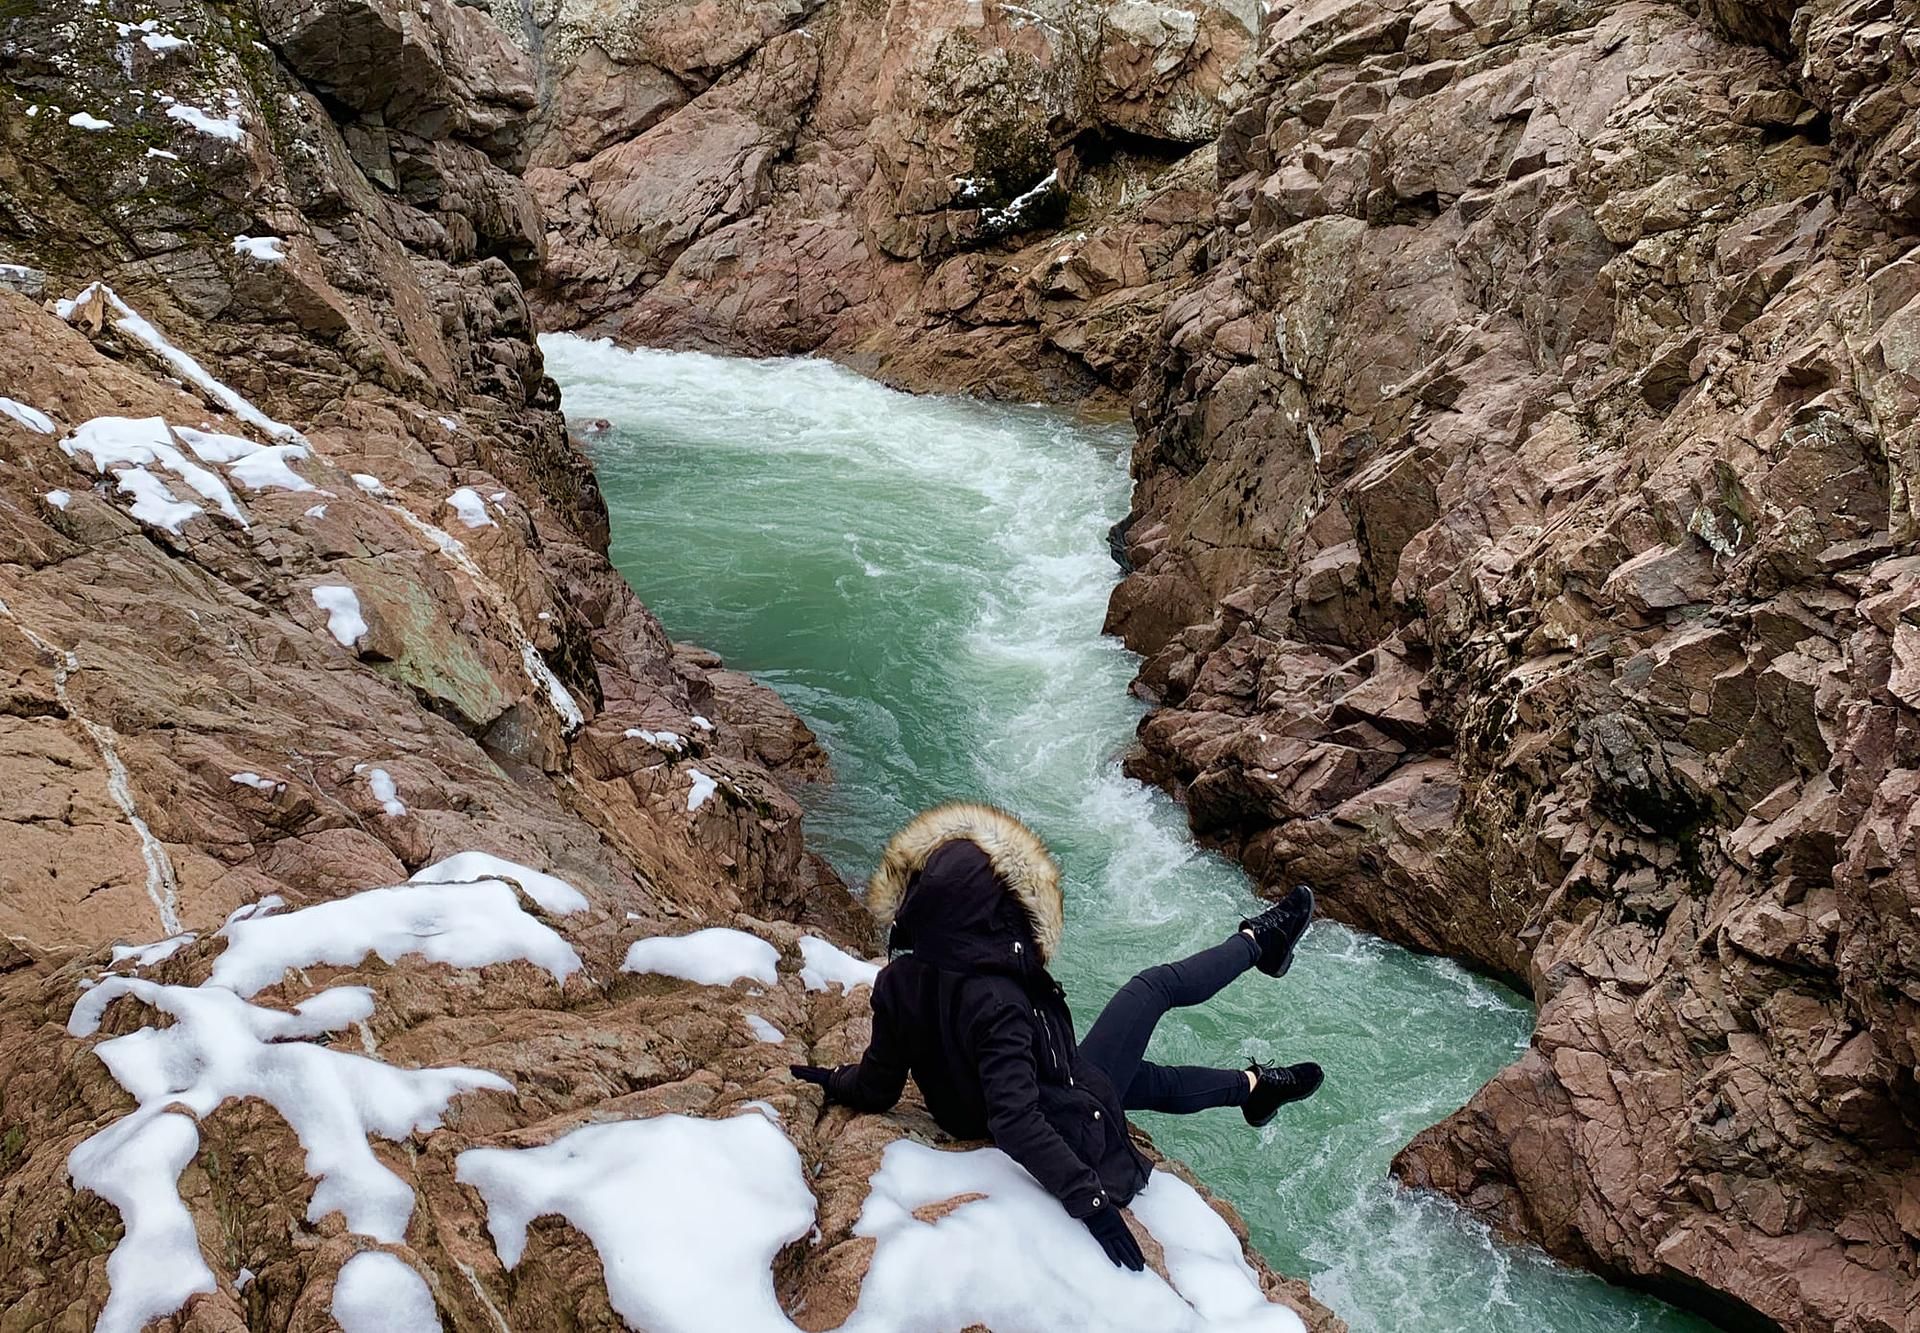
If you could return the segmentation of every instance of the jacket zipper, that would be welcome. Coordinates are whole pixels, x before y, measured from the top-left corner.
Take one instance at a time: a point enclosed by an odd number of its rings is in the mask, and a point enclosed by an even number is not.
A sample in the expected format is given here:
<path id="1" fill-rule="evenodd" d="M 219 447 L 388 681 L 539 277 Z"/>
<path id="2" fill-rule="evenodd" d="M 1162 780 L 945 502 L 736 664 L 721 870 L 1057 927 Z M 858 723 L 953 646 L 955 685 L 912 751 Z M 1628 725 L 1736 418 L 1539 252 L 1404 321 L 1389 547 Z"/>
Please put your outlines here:
<path id="1" fill-rule="evenodd" d="M 1050 1065 L 1057 1074 L 1059 1068 L 1059 1062 L 1057 1053 L 1054 1048 L 1051 1028 L 1047 1018 L 1042 1009 L 1036 1005 L 1034 1012 L 1039 1021 L 1043 1034 L 1043 1039 L 1047 1050 Z"/>
<path id="2" fill-rule="evenodd" d="M 1070 1072 L 1065 1071 L 1061 1057 L 1054 1043 L 1051 1025 L 1040 1005 L 1034 1005 L 1034 1015 L 1039 1021 L 1041 1027 L 1050 1065 L 1056 1074 L 1064 1073 L 1068 1086 L 1075 1086 L 1074 1079 Z M 1018 957 L 1024 953 L 1023 945 L 1017 941 L 1012 946 L 1013 953 Z"/>

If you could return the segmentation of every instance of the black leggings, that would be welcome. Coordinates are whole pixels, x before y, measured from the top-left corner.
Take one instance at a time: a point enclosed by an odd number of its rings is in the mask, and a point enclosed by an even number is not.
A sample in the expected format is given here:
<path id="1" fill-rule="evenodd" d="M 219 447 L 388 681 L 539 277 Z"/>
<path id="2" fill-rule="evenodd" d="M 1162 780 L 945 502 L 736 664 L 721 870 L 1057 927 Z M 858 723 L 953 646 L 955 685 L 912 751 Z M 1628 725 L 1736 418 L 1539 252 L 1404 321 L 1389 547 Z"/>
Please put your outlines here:
<path id="1" fill-rule="evenodd" d="M 1124 1109 L 1187 1113 L 1215 1107 L 1243 1105 L 1249 1093 L 1245 1071 L 1189 1066 L 1163 1066 L 1144 1060 L 1145 1049 L 1158 1022 L 1171 1008 L 1200 1005 L 1253 965 L 1260 953 L 1255 941 L 1239 932 L 1226 941 L 1184 959 L 1144 970 L 1119 989 L 1094 1023 L 1079 1051 L 1100 1068 L 1120 1093 Z"/>

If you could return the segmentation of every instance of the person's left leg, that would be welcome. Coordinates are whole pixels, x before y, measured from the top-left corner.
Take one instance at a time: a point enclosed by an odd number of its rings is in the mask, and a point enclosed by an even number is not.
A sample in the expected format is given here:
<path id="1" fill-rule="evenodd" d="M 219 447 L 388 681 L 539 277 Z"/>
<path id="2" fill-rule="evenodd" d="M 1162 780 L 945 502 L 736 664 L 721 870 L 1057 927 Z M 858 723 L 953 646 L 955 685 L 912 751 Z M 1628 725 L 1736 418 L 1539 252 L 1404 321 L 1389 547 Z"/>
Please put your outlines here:
<path id="1" fill-rule="evenodd" d="M 1155 1026 L 1170 1009 L 1201 1004 L 1254 965 L 1262 953 L 1252 937 L 1237 932 L 1222 943 L 1181 960 L 1146 969 L 1122 986 L 1097 1018 L 1079 1050 L 1105 1073 L 1117 1091 L 1125 1098 L 1142 1064 L 1144 1053 Z M 1231 1071 L 1245 1092 L 1245 1071 Z"/>
<path id="2" fill-rule="evenodd" d="M 1253 1084 L 1246 1069 L 1220 1069 L 1192 1066 L 1165 1066 L 1141 1059 L 1130 1085 L 1120 1090 L 1124 1109 L 1186 1114 L 1217 1107 L 1243 1106 L 1251 1094 Z"/>

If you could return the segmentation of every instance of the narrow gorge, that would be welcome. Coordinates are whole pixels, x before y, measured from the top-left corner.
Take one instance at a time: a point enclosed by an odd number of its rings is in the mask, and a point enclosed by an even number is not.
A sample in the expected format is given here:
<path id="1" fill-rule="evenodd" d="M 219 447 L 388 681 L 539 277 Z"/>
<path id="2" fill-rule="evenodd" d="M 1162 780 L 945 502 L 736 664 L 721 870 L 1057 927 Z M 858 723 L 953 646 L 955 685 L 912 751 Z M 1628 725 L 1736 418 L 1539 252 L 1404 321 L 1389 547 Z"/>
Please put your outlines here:
<path id="1" fill-rule="evenodd" d="M 1178 1329 L 1905 1331 L 1918 1319 L 1920 911 L 1920 16 L 1903 0 L 1245 0 L 415 0 L 20 0 L 0 19 L 0 1329 Z M 950 794 L 1005 801 L 1056 843 L 1069 883 L 1064 979 L 1083 1021 L 1132 969 L 1210 940 L 1262 894 L 1312 882 L 1326 914 L 1295 972 L 1169 1022 L 1157 1048 L 1183 1059 L 1321 1059 L 1328 1088 L 1275 1126 L 1145 1117 L 1167 1159 L 1131 1212 L 1154 1272 L 1126 1279 L 1029 1179 L 945 1141 L 912 1097 L 888 1117 L 827 1109 L 785 1066 L 859 1054 L 878 937 L 854 890 L 892 827 Z"/>

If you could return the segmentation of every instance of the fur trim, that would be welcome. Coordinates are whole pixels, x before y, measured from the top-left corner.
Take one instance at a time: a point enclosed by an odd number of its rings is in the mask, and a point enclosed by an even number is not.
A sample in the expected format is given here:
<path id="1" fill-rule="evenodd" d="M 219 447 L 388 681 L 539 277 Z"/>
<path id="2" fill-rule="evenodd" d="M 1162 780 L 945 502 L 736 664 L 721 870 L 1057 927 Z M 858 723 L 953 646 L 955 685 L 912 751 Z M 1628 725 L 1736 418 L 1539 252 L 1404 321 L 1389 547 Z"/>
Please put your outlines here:
<path id="1" fill-rule="evenodd" d="M 1043 964 L 1051 960 L 1062 934 L 1063 900 L 1058 866 L 1044 842 L 1016 816 L 986 803 L 952 802 L 930 808 L 913 817 L 888 843 L 868 886 L 866 905 L 883 927 L 892 922 L 911 878 L 941 844 L 963 838 L 975 842 L 986 853 L 995 872 L 1027 912 Z"/>

